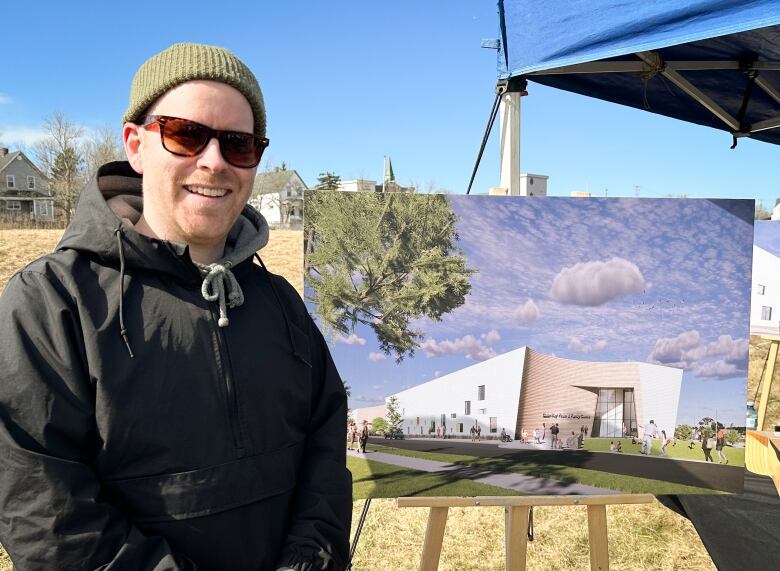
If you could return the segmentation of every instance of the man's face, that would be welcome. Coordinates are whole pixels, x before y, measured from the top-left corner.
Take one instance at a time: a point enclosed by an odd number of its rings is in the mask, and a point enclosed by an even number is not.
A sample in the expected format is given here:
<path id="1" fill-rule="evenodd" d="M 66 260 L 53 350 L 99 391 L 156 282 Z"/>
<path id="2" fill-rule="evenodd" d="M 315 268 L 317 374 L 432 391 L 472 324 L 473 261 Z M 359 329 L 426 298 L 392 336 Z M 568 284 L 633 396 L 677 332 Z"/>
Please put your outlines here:
<path id="1" fill-rule="evenodd" d="M 129 159 L 134 169 L 143 175 L 143 193 L 144 197 L 143 220 L 157 237 L 189 244 L 201 248 L 220 248 L 251 194 L 256 168 L 241 168 L 230 165 L 221 154 L 218 140 L 212 139 L 201 153 L 192 157 L 183 157 L 172 154 L 163 147 L 159 132 L 127 124 L 124 133 Z M 164 115 L 192 120 L 215 129 L 252 133 L 254 125 L 252 109 L 243 95 L 237 90 L 225 84 L 212 81 L 190 81 L 175 87 L 159 98 L 148 111 L 148 115 Z"/>

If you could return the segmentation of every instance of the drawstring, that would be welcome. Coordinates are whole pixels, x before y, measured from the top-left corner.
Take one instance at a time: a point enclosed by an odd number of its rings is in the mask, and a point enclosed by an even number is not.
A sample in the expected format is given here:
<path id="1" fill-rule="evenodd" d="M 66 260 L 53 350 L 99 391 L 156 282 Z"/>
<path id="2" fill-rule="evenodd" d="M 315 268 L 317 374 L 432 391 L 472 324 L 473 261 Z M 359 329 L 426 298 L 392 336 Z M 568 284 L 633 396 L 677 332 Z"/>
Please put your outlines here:
<path id="1" fill-rule="evenodd" d="M 262 260 L 256 252 L 254 256 L 263 270 L 272 290 L 274 296 L 282 312 L 285 322 L 289 342 L 292 348 L 292 354 L 310 368 L 312 368 L 311 363 L 304 358 L 298 351 L 297 346 L 294 340 L 291 323 L 284 305 L 281 300 L 269 272 L 265 266 Z"/>
<path id="2" fill-rule="evenodd" d="M 132 350 L 130 346 L 124 322 L 123 307 L 124 286 L 125 262 L 122 239 L 121 238 L 121 227 L 117 227 L 115 233 L 117 240 L 120 262 L 120 284 L 119 307 L 120 334 L 127 348 L 130 357 L 134 358 Z"/>
<path id="3" fill-rule="evenodd" d="M 244 301 L 244 295 L 234 275 L 230 270 L 231 266 L 231 262 L 226 262 L 224 265 L 216 264 L 205 266 L 201 266 L 206 273 L 202 284 L 201 291 L 203 298 L 208 301 L 218 301 L 219 309 L 219 316 L 218 323 L 219 327 L 227 327 L 229 323 L 226 310 L 226 306 L 232 308 L 242 305 Z M 227 302 L 224 298 L 227 290 Z"/>

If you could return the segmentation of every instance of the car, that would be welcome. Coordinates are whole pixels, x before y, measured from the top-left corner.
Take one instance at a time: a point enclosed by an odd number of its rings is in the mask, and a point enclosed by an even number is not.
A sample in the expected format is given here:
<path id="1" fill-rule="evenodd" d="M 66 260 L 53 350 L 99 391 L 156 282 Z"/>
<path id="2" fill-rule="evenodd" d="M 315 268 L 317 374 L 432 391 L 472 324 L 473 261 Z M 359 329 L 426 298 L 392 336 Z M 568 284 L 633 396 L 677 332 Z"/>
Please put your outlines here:
<path id="1" fill-rule="evenodd" d="M 389 430 L 384 433 L 384 438 L 387 439 L 404 439 L 404 435 L 402 431 L 399 429 L 395 429 L 397 430 Z"/>

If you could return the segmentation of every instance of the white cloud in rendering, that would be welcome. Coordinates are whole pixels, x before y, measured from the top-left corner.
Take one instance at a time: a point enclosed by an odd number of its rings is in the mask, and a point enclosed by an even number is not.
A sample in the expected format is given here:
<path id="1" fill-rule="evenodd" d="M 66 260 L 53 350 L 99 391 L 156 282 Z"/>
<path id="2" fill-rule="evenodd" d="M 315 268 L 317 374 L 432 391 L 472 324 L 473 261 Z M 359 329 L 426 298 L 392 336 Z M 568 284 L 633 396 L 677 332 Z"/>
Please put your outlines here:
<path id="1" fill-rule="evenodd" d="M 538 307 L 534 301 L 529 298 L 524 304 L 519 306 L 513 311 L 512 316 L 515 320 L 524 321 L 533 321 L 537 319 L 539 315 L 539 311 Z"/>
<path id="2" fill-rule="evenodd" d="M 592 344 L 587 344 L 583 342 L 579 339 L 575 337 L 570 337 L 568 347 L 573 350 L 580 352 L 587 353 L 595 352 L 603 350 L 607 347 L 607 340 L 599 340 Z"/>
<path id="3" fill-rule="evenodd" d="M 595 306 L 602 305 L 614 299 L 642 291 L 646 286 L 645 280 L 638 266 L 623 258 L 615 257 L 605 261 L 580 262 L 570 267 L 565 267 L 554 277 L 550 292 L 551 299 L 563 303 L 584 306 Z"/>
<path id="4" fill-rule="evenodd" d="M 657 340 L 654 349 L 648 357 L 648 361 L 692 370 L 697 377 L 725 379 L 741 375 L 745 373 L 748 351 L 748 339 L 735 339 L 728 335 L 721 335 L 714 341 L 708 342 L 695 330 L 689 330 L 673 338 L 662 338 Z"/>
<path id="5" fill-rule="evenodd" d="M 480 338 L 484 340 L 486 343 L 491 344 L 501 339 L 499 332 L 494 329 L 486 333 L 481 335 Z"/>
<path id="6" fill-rule="evenodd" d="M 376 352 L 370 352 L 367 359 L 373 362 L 377 362 L 386 360 L 386 355 L 382 353 Z"/>
<path id="7" fill-rule="evenodd" d="M 498 354 L 490 347 L 483 345 L 481 341 L 472 335 L 466 335 L 466 336 L 452 340 L 437 341 L 432 338 L 428 339 L 421 344 L 420 347 L 428 357 L 437 357 L 452 354 L 463 354 L 465 357 L 473 360 L 482 361 L 495 357 Z"/>
<path id="8" fill-rule="evenodd" d="M 358 345 L 362 346 L 366 344 L 366 339 L 362 338 L 354 333 L 346 337 L 342 335 L 338 336 L 335 341 L 338 343 L 342 343 L 348 345 Z"/>

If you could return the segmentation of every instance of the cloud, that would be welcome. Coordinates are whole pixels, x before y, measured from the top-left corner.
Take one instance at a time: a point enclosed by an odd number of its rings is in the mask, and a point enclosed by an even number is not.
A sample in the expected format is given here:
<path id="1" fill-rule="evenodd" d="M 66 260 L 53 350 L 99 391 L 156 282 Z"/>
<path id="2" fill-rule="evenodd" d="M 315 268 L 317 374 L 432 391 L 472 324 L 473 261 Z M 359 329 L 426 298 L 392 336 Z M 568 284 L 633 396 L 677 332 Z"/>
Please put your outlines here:
<path id="1" fill-rule="evenodd" d="M 748 350 L 748 339 L 735 339 L 728 335 L 721 335 L 714 341 L 707 342 L 696 330 L 691 330 L 672 338 L 662 338 L 657 340 L 654 349 L 648 357 L 648 361 L 692 370 L 697 377 L 704 378 L 731 378 L 744 374 L 746 369 Z"/>
<path id="2" fill-rule="evenodd" d="M 384 386 L 383 384 L 375 384 L 377 385 L 372 385 L 372 390 L 379 390 L 385 387 Z"/>
<path id="3" fill-rule="evenodd" d="M 373 362 L 377 362 L 385 360 L 387 358 L 385 354 L 377 352 L 370 352 L 367 359 Z"/>
<path id="4" fill-rule="evenodd" d="M 335 339 L 336 343 L 341 343 L 349 345 L 354 345 L 356 344 L 362 346 L 366 344 L 366 339 L 360 337 L 353 333 L 347 337 L 340 335 Z"/>
<path id="5" fill-rule="evenodd" d="M 438 370 L 434 371 L 433 377 L 436 378 L 440 377 L 442 375 L 442 371 Z"/>
<path id="6" fill-rule="evenodd" d="M 707 363 L 695 369 L 695 375 L 702 378 L 714 378 L 721 379 L 732 378 L 740 372 L 734 363 L 728 363 L 723 360 L 718 360 L 713 362 Z"/>
<path id="7" fill-rule="evenodd" d="M 583 262 L 578 263 L 573 266 L 564 268 L 554 277 L 550 292 L 551 299 L 563 303 L 584 306 L 596 306 L 604 304 L 614 299 L 642 291 L 646 287 L 645 280 L 637 265 L 623 258 L 615 257 L 605 262 L 601 261 Z"/>
<path id="8" fill-rule="evenodd" d="M 383 398 L 378 396 L 364 395 L 359 395 L 351 398 L 352 401 L 371 404 L 380 404 L 384 402 Z"/>
<path id="9" fill-rule="evenodd" d="M 46 132 L 42 128 L 22 127 L 15 127 L 3 125 L 1 135 L 3 141 L 9 144 L 18 144 L 28 146 L 32 145 L 39 140 L 46 136 Z"/>
<path id="10" fill-rule="evenodd" d="M 484 340 L 486 343 L 491 344 L 501 339 L 499 332 L 494 329 L 486 333 L 483 334 L 479 337 Z"/>
<path id="11" fill-rule="evenodd" d="M 579 339 L 575 337 L 571 337 L 569 341 L 568 347 L 573 350 L 585 353 L 588 353 L 600 351 L 607 347 L 607 340 L 599 340 L 594 343 L 589 345 L 583 342 Z"/>
<path id="12" fill-rule="evenodd" d="M 539 315 L 539 311 L 538 307 L 534 301 L 529 298 L 524 304 L 519 306 L 513 311 L 512 316 L 515 320 L 524 321 L 533 321 L 537 319 Z"/>
<path id="13" fill-rule="evenodd" d="M 8 104 L 12 103 L 12 98 L 2 93 L 0 93 L 0 105 L 4 104 Z"/>
<path id="14" fill-rule="evenodd" d="M 432 338 L 428 339 L 422 343 L 420 347 L 428 357 L 436 357 L 451 354 L 463 354 L 467 358 L 479 361 L 483 361 L 494 357 L 498 354 L 491 348 L 483 345 L 481 341 L 472 335 L 468 335 L 451 341 L 449 339 L 439 342 Z"/>

